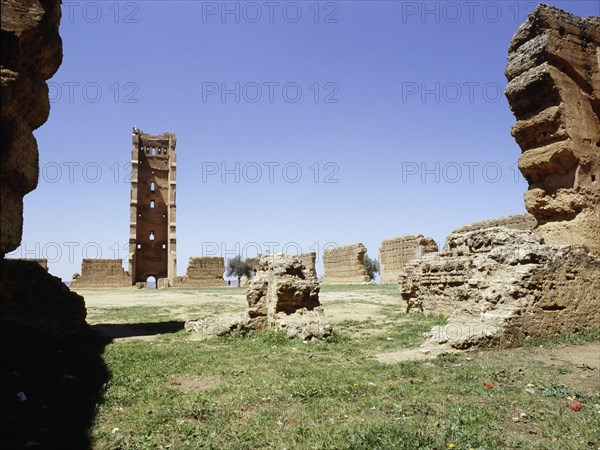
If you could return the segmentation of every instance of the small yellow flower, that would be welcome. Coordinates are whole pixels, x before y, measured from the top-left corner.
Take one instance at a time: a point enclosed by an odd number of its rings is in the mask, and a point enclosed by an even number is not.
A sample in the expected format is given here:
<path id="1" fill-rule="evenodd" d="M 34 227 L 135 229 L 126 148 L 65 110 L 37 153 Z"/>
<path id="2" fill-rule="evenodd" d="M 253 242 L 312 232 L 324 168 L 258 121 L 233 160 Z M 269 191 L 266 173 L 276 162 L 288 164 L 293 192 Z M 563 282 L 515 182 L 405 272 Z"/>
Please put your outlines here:
<path id="1" fill-rule="evenodd" d="M 455 444 L 452 443 L 448 445 L 448 448 L 451 449 L 455 448 Z"/>
<path id="2" fill-rule="evenodd" d="M 434 425 L 436 428 L 439 427 L 439 421 L 436 421 L 434 424 Z"/>

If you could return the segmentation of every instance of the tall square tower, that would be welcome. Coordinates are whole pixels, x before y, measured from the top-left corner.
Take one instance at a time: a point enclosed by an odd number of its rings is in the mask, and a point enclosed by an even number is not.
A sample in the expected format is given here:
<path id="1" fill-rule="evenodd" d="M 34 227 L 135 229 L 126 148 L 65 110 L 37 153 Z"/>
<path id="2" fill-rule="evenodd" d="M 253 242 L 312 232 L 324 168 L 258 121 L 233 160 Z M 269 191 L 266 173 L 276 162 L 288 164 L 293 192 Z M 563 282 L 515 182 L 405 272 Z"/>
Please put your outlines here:
<path id="1" fill-rule="evenodd" d="M 167 278 L 171 287 L 176 273 L 176 138 L 174 133 L 165 133 L 161 135 L 148 135 L 134 127 L 132 135 L 132 164 L 130 210 L 129 256 L 129 272 L 133 283 L 146 282 L 149 277 Z"/>

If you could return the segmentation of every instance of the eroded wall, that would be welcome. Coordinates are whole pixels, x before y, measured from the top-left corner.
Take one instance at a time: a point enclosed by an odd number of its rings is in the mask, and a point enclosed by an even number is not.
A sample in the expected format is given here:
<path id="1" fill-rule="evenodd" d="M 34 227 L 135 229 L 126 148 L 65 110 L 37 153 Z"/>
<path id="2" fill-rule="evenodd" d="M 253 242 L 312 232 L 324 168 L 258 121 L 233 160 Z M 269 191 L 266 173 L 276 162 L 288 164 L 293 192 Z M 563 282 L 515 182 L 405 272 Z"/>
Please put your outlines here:
<path id="1" fill-rule="evenodd" d="M 50 109 L 46 80 L 56 72 L 62 61 L 62 43 L 58 30 L 61 17 L 61 4 L 59 0 L 34 1 L 2 0 L 2 21 L 1 19 L 2 40 L 1 87 L 0 92 L 2 105 L 0 114 L 1 126 L 0 205 L 0 256 L 15 250 L 21 242 L 23 223 L 23 196 L 37 187 L 39 170 L 37 142 L 32 132 L 46 122 Z"/>
<path id="2" fill-rule="evenodd" d="M 131 287 L 131 276 L 123 268 L 123 259 L 84 259 L 81 263 L 81 274 L 74 274 L 70 287 L 74 289 L 81 288 Z"/>
<path id="3" fill-rule="evenodd" d="M 519 168 L 530 185 L 525 195 L 525 206 L 538 222 L 536 230 L 548 243 L 573 245 L 600 256 L 600 17 L 581 18 L 552 6 L 541 4 L 529 17 L 514 35 L 509 48 L 509 58 L 505 73 L 509 81 L 506 90 L 506 96 L 517 121 L 512 128 L 512 134 L 523 151 L 519 161 Z"/>
<path id="4" fill-rule="evenodd" d="M 543 243 L 543 238 L 532 231 L 496 227 L 471 231 L 451 233 L 448 237 L 444 250 L 407 263 L 399 285 L 402 298 L 406 301 L 408 311 L 418 310 L 428 314 L 443 314 L 448 316 L 447 326 L 434 327 L 430 335 L 431 341 L 459 348 L 466 348 L 474 345 L 510 347 L 521 345 L 526 339 L 600 328 L 600 260 L 579 249 L 566 246 L 551 246 Z"/>
<path id="5" fill-rule="evenodd" d="M 343 246 L 325 250 L 323 257 L 324 267 L 324 274 L 323 283 L 332 284 L 357 284 L 371 282 L 367 273 L 364 262 L 364 256 L 367 252 L 367 248 L 361 243 L 356 244 Z"/>
<path id="6" fill-rule="evenodd" d="M 394 284 L 398 282 L 398 277 L 401 273 L 405 263 L 415 258 L 419 258 L 425 254 L 438 251 L 437 243 L 432 238 L 426 238 L 421 234 L 415 234 L 389 239 L 383 241 L 379 249 L 380 255 L 380 283 L 385 284 Z"/>
<path id="7" fill-rule="evenodd" d="M 81 288 L 99 288 L 122 287 L 130 287 L 132 284 L 130 274 L 123 269 L 123 263 L 121 259 L 83 259 L 81 274 L 74 274 L 71 282 L 70 287 L 74 289 Z"/>
<path id="8" fill-rule="evenodd" d="M 224 287 L 224 277 L 225 265 L 223 257 L 190 257 L 188 265 L 186 275 L 182 277 L 175 277 L 173 285 L 175 287 Z"/>

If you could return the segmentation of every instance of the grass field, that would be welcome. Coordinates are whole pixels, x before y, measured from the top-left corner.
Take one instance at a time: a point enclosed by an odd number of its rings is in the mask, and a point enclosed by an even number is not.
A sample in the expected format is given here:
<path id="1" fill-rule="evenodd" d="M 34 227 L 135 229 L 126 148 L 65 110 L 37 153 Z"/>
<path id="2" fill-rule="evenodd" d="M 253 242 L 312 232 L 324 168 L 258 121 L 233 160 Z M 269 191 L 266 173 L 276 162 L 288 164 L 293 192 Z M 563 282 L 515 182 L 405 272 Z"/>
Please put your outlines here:
<path id="1" fill-rule="evenodd" d="M 445 321 L 442 317 L 427 317 L 417 314 L 406 315 L 394 288 L 382 286 L 324 287 L 320 298 L 335 327 L 335 334 L 325 342 L 302 342 L 270 334 L 200 340 L 183 330 L 183 320 L 244 309 L 244 291 L 240 289 L 98 292 L 84 291 L 91 327 L 113 338 L 104 348 L 100 358 L 108 371 L 100 390 L 88 432 L 94 449 L 257 449 L 261 448 L 294 449 L 500 449 L 513 448 L 540 449 L 597 449 L 600 445 L 600 332 L 594 332 L 530 342 L 522 349 L 446 353 L 427 360 L 382 364 L 377 355 L 420 346 L 422 333 Z M 83 366 L 70 369 L 74 377 L 84 377 L 78 371 L 90 370 Z M 568 406 L 576 400 L 582 404 L 580 411 L 574 411 Z"/>

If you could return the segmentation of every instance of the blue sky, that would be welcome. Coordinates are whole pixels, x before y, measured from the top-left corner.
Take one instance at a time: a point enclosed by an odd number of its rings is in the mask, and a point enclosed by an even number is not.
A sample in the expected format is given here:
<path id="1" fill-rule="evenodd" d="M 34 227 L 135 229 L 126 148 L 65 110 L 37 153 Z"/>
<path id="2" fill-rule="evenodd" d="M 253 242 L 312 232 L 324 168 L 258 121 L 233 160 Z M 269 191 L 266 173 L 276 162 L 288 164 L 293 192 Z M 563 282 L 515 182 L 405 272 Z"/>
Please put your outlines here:
<path id="1" fill-rule="evenodd" d="M 258 251 L 322 251 L 325 246 L 363 242 L 375 257 L 382 239 L 420 232 L 442 243 L 453 228 L 475 221 L 524 212 L 523 193 L 527 186 L 515 167 L 520 151 L 509 132 L 515 120 L 502 93 L 506 84 L 504 73 L 510 39 L 537 1 L 475 2 L 339 1 L 257 2 L 151 1 L 147 2 L 64 2 L 61 27 L 64 49 L 64 63 L 49 83 L 52 109 L 48 122 L 35 132 L 40 151 L 40 181 L 37 189 L 25 197 L 23 245 L 10 256 L 49 258 L 50 271 L 66 280 L 79 271 L 82 257 L 127 258 L 129 207 L 128 173 L 133 125 L 152 135 L 170 131 L 177 133 L 177 207 L 178 275 L 184 274 L 189 256 L 252 256 Z M 598 1 L 548 1 L 580 16 L 600 15 Z"/>

